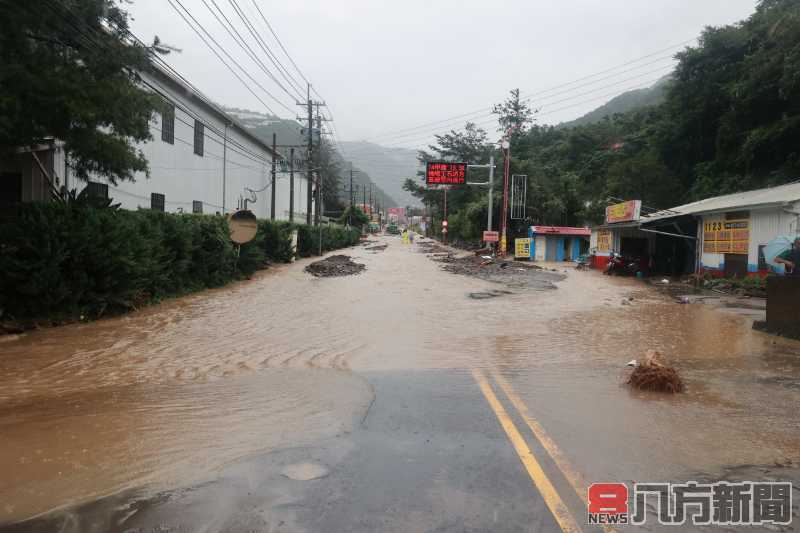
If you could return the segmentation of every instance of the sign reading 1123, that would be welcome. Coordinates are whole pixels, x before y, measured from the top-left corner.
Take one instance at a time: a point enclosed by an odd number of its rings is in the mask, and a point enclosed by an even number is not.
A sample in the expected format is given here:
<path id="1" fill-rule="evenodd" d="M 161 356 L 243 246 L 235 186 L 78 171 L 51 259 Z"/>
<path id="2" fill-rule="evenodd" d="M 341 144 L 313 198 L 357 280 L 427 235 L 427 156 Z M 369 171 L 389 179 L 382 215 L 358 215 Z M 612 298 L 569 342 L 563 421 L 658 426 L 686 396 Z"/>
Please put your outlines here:
<path id="1" fill-rule="evenodd" d="M 426 183 L 428 186 L 433 185 L 456 185 L 465 184 L 466 180 L 467 167 L 467 163 L 451 162 L 427 162 L 426 171 Z"/>

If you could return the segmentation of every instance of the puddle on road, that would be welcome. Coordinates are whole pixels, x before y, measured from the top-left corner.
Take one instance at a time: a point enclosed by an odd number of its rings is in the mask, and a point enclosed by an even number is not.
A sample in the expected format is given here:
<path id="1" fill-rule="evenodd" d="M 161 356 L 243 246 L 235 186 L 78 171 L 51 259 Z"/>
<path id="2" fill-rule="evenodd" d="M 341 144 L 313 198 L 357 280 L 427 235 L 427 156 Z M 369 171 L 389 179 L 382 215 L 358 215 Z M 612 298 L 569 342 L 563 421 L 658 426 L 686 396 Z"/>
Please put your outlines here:
<path id="1" fill-rule="evenodd" d="M 560 445 L 592 476 L 674 473 L 703 461 L 719 465 L 752 462 L 800 448 L 797 414 L 800 392 L 790 385 L 800 379 L 800 344 L 751 331 L 746 319 L 696 305 L 681 305 L 643 288 L 633 280 L 608 278 L 593 272 L 573 272 L 552 291 L 519 289 L 496 298 L 474 299 L 465 295 L 506 289 L 497 283 L 441 272 L 439 265 L 393 238 L 389 247 L 379 255 L 362 247 L 346 251 L 367 268 L 360 276 L 314 279 L 302 270 L 308 261 L 275 268 L 251 281 L 185 298 L 119 318 L 28 333 L 0 344 L 0 523 L 131 486 L 150 483 L 157 488 L 185 484 L 245 455 L 307 442 L 349 430 L 361 417 L 373 394 L 357 372 L 432 369 L 500 368 Z M 650 347 L 666 353 L 684 373 L 690 392 L 673 398 L 655 397 L 621 388 L 623 365 Z M 630 294 L 635 297 L 628 307 L 619 302 Z M 688 432 L 691 438 L 674 439 L 677 431 Z"/>
<path id="2" fill-rule="evenodd" d="M 203 481 L 223 464 L 259 451 L 308 444 L 352 429 L 371 398 L 368 386 L 353 374 L 321 369 L 273 369 L 264 372 L 206 382 L 184 383 L 176 386 L 143 384 L 105 388 L 48 397 L 41 394 L 27 402 L 6 404 L 0 410 L 0 502 L 0 522 L 43 512 L 56 505 L 106 495 L 123 489 L 151 483 L 157 488 L 170 488 L 193 481 Z"/>

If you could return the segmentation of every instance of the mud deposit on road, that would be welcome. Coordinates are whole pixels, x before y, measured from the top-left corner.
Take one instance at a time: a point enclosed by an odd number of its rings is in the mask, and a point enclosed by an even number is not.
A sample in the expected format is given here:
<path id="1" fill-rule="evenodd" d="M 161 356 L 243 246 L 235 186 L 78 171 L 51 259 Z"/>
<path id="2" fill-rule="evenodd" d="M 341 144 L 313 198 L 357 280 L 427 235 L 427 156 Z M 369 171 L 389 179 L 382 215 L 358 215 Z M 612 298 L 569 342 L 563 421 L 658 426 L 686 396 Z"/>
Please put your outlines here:
<path id="1" fill-rule="evenodd" d="M 564 280 L 566 276 L 562 274 L 547 270 L 529 263 L 522 262 L 495 260 L 488 260 L 478 256 L 471 255 L 458 257 L 451 254 L 443 255 L 436 255 L 430 257 L 435 261 L 442 264 L 445 271 L 457 274 L 476 277 L 488 281 L 505 284 L 510 287 L 543 290 L 558 288 L 555 283 Z"/>
<path id="2" fill-rule="evenodd" d="M 374 252 L 378 252 L 386 250 L 388 246 L 388 244 L 376 244 L 378 245 L 369 246 L 365 248 L 367 251 Z"/>
<path id="3" fill-rule="evenodd" d="M 355 275 L 365 270 L 365 265 L 352 261 L 351 257 L 346 255 L 334 255 L 324 259 L 313 263 L 307 266 L 305 270 L 316 277 L 337 277 Z"/>
<path id="4" fill-rule="evenodd" d="M 252 280 L 174 300 L 121 317 L 22 334 L 0 342 L 0 526 L 58 507 L 121 517 L 101 531 L 159 531 L 144 526 L 195 516 L 197 521 L 179 531 L 196 531 L 225 513 L 257 508 L 262 525 L 234 531 L 441 531 L 475 509 L 498 507 L 512 499 L 522 509 L 535 493 L 516 456 L 499 457 L 498 450 L 514 454 L 469 372 L 476 369 L 505 378 L 534 416 L 586 480 L 688 481 L 693 479 L 766 478 L 775 472 L 736 470 L 736 465 L 794 464 L 779 474 L 796 477 L 800 444 L 800 342 L 754 333 L 747 318 L 701 305 L 680 304 L 632 279 L 609 277 L 593 271 L 561 273 L 529 268 L 523 263 L 479 267 L 470 256 L 458 277 L 442 270 L 461 261 L 437 263 L 395 237 L 381 237 L 374 244 L 390 244 L 381 254 L 356 246 L 347 253 L 370 273 L 320 282 L 304 271 L 310 258 L 255 274 Z M 651 349 L 659 350 L 679 369 L 687 387 L 682 395 L 662 395 L 624 386 L 625 363 Z M 335 527 L 323 522 L 336 510 L 372 520 L 381 520 L 393 505 L 398 527 Z M 307 463 L 329 469 L 326 477 L 298 482 L 281 474 L 285 466 Z M 473 482 L 502 480 L 519 475 L 525 488 L 475 494 Z M 558 290 L 518 290 L 489 281 L 514 282 L 528 277 L 558 284 Z M 397 491 L 413 480 L 422 506 L 405 506 Z M 177 487 L 170 494 L 184 506 L 167 507 L 169 497 L 131 508 L 132 498 L 148 498 Z M 295 527 L 279 525 L 286 515 L 303 512 L 319 521 Z M 494 447 L 460 456 L 471 434 Z M 362 460 L 369 470 L 342 468 L 345 456 Z M 487 522 L 457 530 L 498 531 Z M 420 453 L 410 462 L 408 442 L 418 442 Z M 318 474 L 305 466 L 292 474 L 302 478 Z M 375 498 L 370 507 L 358 508 L 365 493 Z M 94 506 L 99 496 L 117 492 L 116 497 Z M 64 531 L 91 532 L 77 525 Z M 11 531 L 38 531 L 22 526 Z"/>

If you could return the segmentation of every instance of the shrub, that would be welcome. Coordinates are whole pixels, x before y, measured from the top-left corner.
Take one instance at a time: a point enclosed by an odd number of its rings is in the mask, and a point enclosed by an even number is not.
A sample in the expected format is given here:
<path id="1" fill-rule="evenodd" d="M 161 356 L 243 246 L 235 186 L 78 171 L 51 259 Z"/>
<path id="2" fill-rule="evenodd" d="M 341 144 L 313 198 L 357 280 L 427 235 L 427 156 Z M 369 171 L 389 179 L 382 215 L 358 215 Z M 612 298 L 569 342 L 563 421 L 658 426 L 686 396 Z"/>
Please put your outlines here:
<path id="1" fill-rule="evenodd" d="M 298 226 L 298 254 L 302 257 L 306 257 L 315 255 L 319 252 L 320 234 L 322 239 L 322 251 L 324 252 L 358 244 L 361 233 L 358 229 L 332 225 L 326 226 L 317 227 L 305 225 Z"/>
<path id="2" fill-rule="evenodd" d="M 259 221 L 256 238 L 239 249 L 229 239 L 226 219 L 220 216 L 159 213 L 147 210 L 133 211 L 108 209 L 80 203 L 32 203 L 21 206 L 16 217 L 0 224 L 0 308 L 4 317 L 21 320 L 46 319 L 56 320 L 80 316 L 97 317 L 110 312 L 120 312 L 166 297 L 217 286 L 249 276 L 264 265 L 266 259 L 282 262 L 291 260 L 291 232 L 296 228 L 299 233 L 299 253 L 303 256 L 316 254 L 319 240 L 318 228 L 271 221 Z M 359 231 L 336 226 L 324 226 L 321 231 L 324 251 L 358 243 Z"/>

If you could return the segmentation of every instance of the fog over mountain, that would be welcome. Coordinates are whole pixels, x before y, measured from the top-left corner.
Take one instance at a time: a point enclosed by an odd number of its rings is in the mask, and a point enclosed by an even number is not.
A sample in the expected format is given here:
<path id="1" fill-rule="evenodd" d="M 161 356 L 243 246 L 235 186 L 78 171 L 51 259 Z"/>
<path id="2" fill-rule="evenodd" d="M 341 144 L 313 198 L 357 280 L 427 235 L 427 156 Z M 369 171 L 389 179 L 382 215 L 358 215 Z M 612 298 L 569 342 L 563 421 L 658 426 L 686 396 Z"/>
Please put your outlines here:
<path id="1" fill-rule="evenodd" d="M 340 164 L 341 170 L 339 196 L 345 203 L 349 202 L 349 168 L 351 162 L 354 168 L 353 179 L 354 189 L 359 191 L 356 202 L 361 203 L 364 197 L 363 193 L 364 187 L 368 190 L 372 182 L 373 201 L 384 207 L 404 206 L 408 203 L 399 202 L 393 191 L 404 192 L 393 186 L 395 180 L 391 177 L 387 178 L 377 170 L 384 167 L 380 163 L 366 167 L 361 165 L 375 160 L 371 157 L 355 158 L 351 160 L 348 156 L 350 152 L 345 145 L 344 150 L 337 150 L 342 160 Z M 290 145 L 296 147 L 296 157 L 304 158 L 306 138 L 302 125 L 295 121 L 245 109 L 223 107 L 226 112 L 238 120 L 242 125 L 251 130 L 268 144 L 272 143 L 272 134 L 276 133 L 276 143 L 279 152 L 288 157 Z"/>
<path id="2" fill-rule="evenodd" d="M 417 151 L 412 149 L 399 147 L 387 147 L 364 141 L 345 141 L 340 143 L 346 154 L 345 158 L 351 160 L 355 165 L 364 170 L 372 177 L 373 181 L 398 202 L 397 206 L 420 205 L 419 201 L 402 188 L 405 179 L 416 177 L 417 170 L 421 169 L 417 160 Z"/>
<path id="3" fill-rule="evenodd" d="M 416 150 L 404 147 L 388 147 L 366 141 L 342 141 L 338 144 L 344 164 L 342 185 L 343 189 L 349 188 L 349 163 L 355 168 L 353 183 L 359 186 L 373 182 L 373 195 L 380 198 L 386 207 L 399 206 L 420 206 L 419 201 L 401 187 L 407 178 L 415 178 L 422 168 L 419 164 Z M 624 92 L 604 104 L 576 119 L 558 124 L 558 127 L 570 127 L 597 122 L 608 116 L 659 103 L 664 100 L 664 94 L 670 78 L 666 76 L 652 86 Z M 303 145 L 305 141 L 300 124 L 293 120 L 288 120 L 244 109 L 226 108 L 228 112 L 266 141 L 271 142 L 272 132 L 277 133 L 278 145 Z M 348 198 L 347 190 L 342 190 L 342 198 Z"/>

